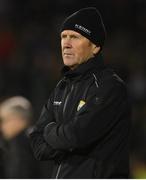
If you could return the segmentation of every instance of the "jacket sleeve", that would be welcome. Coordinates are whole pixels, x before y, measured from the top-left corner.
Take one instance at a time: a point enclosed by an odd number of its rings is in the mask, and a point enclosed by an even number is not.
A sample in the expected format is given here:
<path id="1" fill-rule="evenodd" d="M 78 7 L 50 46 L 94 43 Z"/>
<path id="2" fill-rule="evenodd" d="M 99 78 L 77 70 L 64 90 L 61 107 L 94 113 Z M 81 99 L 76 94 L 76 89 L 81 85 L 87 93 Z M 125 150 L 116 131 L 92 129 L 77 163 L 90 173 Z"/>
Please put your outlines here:
<path id="1" fill-rule="evenodd" d="M 127 110 L 127 101 L 126 88 L 119 83 L 115 84 L 116 83 L 107 83 L 106 85 L 101 87 L 95 92 L 95 88 L 89 92 L 90 95 L 85 105 L 78 111 L 73 119 L 69 120 L 66 124 L 62 123 L 62 124 L 53 123 L 45 127 L 44 133 L 44 137 L 47 142 L 51 146 L 56 149 L 62 149 L 71 151 L 75 149 L 78 149 L 87 147 L 96 141 L 97 141 L 104 137 L 109 131 L 113 130 L 114 126 L 121 120 L 119 120 L 122 113 L 125 114 Z M 128 122 L 124 122 L 124 124 Z M 125 125 L 128 126 L 128 124 Z"/>
<path id="2" fill-rule="evenodd" d="M 40 160 L 57 159 L 61 158 L 63 156 L 63 152 L 59 150 L 54 149 L 54 148 L 45 141 L 43 135 L 44 128 L 47 124 L 55 121 L 53 113 L 53 109 L 51 97 L 50 98 L 48 102 L 43 108 L 39 119 L 36 124 L 32 127 L 31 132 L 29 134 L 30 143 L 35 157 L 36 159 Z"/>

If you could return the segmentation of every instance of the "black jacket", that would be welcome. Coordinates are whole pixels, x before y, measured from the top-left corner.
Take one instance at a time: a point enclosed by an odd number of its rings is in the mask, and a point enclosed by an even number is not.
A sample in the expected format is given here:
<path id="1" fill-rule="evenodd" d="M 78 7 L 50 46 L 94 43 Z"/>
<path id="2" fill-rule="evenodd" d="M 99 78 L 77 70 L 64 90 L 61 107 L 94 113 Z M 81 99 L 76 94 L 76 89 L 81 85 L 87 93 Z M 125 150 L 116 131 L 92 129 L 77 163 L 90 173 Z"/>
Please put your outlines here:
<path id="1" fill-rule="evenodd" d="M 52 178 L 121 178 L 128 178 L 129 168 L 129 140 L 130 118 L 130 107 L 126 88 L 124 82 L 111 70 L 103 66 L 102 58 L 99 56 L 91 59 L 87 62 L 78 66 L 75 70 L 69 70 L 68 68 L 64 68 L 64 76 L 57 85 L 43 109 L 39 120 L 34 127 L 30 136 L 31 144 L 36 158 L 40 160 L 48 160 L 53 159 L 55 162 Z"/>

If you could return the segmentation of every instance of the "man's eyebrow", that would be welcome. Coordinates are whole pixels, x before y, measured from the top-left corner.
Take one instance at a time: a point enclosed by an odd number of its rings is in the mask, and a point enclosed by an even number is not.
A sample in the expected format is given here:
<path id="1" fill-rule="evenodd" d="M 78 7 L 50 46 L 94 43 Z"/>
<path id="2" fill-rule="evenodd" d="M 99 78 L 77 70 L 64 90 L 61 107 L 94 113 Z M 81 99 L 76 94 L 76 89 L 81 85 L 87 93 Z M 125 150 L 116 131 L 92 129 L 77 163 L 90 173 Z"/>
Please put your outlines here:
<path id="1" fill-rule="evenodd" d="M 64 33 L 63 35 L 63 33 L 59 36 L 64 37 L 68 35 Z"/>

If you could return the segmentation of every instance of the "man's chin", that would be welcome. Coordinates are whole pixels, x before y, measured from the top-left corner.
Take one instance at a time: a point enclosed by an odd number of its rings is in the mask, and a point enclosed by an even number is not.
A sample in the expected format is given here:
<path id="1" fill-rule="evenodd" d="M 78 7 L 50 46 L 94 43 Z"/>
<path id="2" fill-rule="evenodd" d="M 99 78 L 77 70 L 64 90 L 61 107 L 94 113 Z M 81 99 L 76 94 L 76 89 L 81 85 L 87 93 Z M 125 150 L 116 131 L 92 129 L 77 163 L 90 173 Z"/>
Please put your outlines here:
<path id="1" fill-rule="evenodd" d="M 74 63 L 71 63 L 71 60 L 64 60 L 64 64 L 65 66 L 69 66 L 69 67 L 74 65 Z"/>

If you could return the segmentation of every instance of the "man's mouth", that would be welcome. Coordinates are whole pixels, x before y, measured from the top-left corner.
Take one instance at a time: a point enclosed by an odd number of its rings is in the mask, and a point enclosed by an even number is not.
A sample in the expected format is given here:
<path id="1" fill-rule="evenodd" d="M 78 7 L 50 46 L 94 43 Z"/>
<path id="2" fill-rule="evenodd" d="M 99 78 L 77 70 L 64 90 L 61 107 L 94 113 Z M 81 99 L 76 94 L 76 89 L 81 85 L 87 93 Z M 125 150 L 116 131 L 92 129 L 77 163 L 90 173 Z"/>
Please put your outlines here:
<path id="1" fill-rule="evenodd" d="M 64 53 L 64 56 L 73 56 L 73 54 L 71 53 Z"/>

